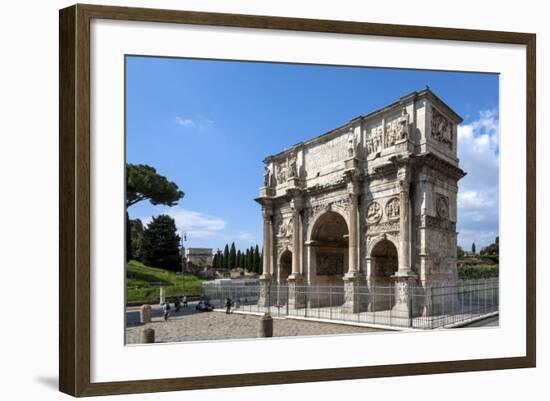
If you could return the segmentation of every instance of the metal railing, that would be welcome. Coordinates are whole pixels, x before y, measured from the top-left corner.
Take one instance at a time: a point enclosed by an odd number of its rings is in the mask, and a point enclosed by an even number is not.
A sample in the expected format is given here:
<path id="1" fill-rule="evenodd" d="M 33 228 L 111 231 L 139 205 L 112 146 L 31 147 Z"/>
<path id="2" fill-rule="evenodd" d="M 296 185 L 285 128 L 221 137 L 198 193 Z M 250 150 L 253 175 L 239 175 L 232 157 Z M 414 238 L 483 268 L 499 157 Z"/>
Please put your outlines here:
<path id="1" fill-rule="evenodd" d="M 268 313 L 276 317 L 293 317 L 397 327 L 408 327 L 418 329 L 432 329 L 459 325 L 499 310 L 499 278 L 461 281 L 450 284 L 426 285 L 417 284 L 409 285 L 405 299 L 395 284 L 388 282 L 357 286 L 347 293 L 343 285 L 299 285 L 295 286 L 272 284 L 263 288 L 261 284 L 247 285 L 215 285 L 208 283 L 203 284 L 203 295 L 216 308 L 224 308 L 229 297 L 235 311 L 255 313 Z"/>

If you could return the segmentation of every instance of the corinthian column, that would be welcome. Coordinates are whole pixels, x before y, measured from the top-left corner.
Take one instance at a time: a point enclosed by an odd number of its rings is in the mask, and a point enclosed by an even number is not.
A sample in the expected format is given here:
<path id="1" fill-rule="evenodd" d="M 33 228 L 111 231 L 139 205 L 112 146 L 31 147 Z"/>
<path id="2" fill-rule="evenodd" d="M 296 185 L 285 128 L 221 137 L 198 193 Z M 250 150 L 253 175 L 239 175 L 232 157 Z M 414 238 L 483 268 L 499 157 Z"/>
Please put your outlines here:
<path id="1" fill-rule="evenodd" d="M 288 278 L 288 300 L 290 309 L 296 309 L 305 307 L 306 303 L 306 292 L 300 287 L 303 285 L 304 279 L 302 275 L 302 216 L 301 212 L 302 208 L 302 200 L 299 195 L 295 195 L 295 197 L 291 200 L 290 205 L 293 211 L 293 231 L 292 238 L 293 242 L 292 263 L 292 272 Z"/>
<path id="2" fill-rule="evenodd" d="M 302 252 L 302 236 L 301 207 L 301 203 L 298 199 L 291 201 L 291 206 L 293 210 L 293 235 L 292 237 L 293 241 L 292 264 L 292 275 L 295 276 L 301 274 Z"/>
<path id="3" fill-rule="evenodd" d="M 355 189 L 350 193 L 350 211 L 349 220 L 350 224 L 349 231 L 348 244 L 349 261 L 348 274 L 353 275 L 357 274 L 359 270 L 358 261 L 358 196 Z"/>
<path id="4" fill-rule="evenodd" d="M 272 225 L 272 207 L 267 205 L 262 208 L 263 222 L 263 258 L 262 275 L 267 277 L 271 276 L 272 272 L 272 265 L 271 267 L 272 259 L 272 238 L 273 234 Z"/>
<path id="5" fill-rule="evenodd" d="M 272 238 L 273 234 L 272 225 L 272 209 L 270 204 L 263 204 L 262 208 L 263 222 L 263 260 L 262 273 L 259 279 L 259 285 L 258 306 L 268 308 L 273 305 L 271 292 L 272 260 Z"/>
<path id="6" fill-rule="evenodd" d="M 400 245 L 398 261 L 398 275 L 409 275 L 411 271 L 410 244 L 410 208 L 409 185 L 409 178 L 406 170 L 405 174 L 401 177 L 399 182 L 400 188 L 399 201 L 400 199 L 400 205 L 399 209 L 400 213 L 400 240 L 399 245 Z"/>
<path id="7" fill-rule="evenodd" d="M 345 301 L 342 310 L 345 313 L 357 313 L 365 310 L 366 306 L 366 297 L 360 295 L 360 285 L 363 284 L 363 277 L 359 270 L 359 234 L 358 185 L 354 180 L 348 184 L 350 200 L 348 247 L 349 258 L 348 263 L 348 272 L 343 276 L 344 284 L 344 295 Z"/>

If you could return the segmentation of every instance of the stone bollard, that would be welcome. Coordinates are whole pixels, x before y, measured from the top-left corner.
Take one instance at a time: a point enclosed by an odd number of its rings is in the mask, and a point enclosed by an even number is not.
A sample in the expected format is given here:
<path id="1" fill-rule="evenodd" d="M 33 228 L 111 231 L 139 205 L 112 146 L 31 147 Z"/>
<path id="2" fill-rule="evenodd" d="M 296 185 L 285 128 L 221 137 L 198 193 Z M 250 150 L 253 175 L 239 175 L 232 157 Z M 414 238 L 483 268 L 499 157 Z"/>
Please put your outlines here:
<path id="1" fill-rule="evenodd" d="M 140 307 L 140 322 L 143 324 L 152 322 L 151 321 L 151 306 L 147 304 L 145 304 Z"/>
<path id="2" fill-rule="evenodd" d="M 165 302 L 165 289 L 164 287 L 160 287 L 160 295 L 159 293 L 160 297 L 160 305 L 163 305 Z"/>
<path id="3" fill-rule="evenodd" d="M 155 333 L 154 329 L 148 328 L 146 328 L 141 331 L 141 339 L 140 343 L 154 343 L 155 341 Z"/>
<path id="4" fill-rule="evenodd" d="M 261 317 L 258 332 L 258 337 L 272 337 L 273 335 L 273 320 L 270 314 L 266 313 Z"/>

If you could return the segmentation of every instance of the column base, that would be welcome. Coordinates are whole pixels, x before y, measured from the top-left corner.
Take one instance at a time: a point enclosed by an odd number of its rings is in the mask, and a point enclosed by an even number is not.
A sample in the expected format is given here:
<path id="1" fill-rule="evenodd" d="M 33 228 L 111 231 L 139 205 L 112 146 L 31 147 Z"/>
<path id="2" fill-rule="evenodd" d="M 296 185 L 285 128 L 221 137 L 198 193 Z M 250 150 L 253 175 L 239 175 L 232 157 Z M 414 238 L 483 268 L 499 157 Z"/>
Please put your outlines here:
<path id="1" fill-rule="evenodd" d="M 394 315 L 396 319 L 403 319 L 403 325 L 410 325 L 410 319 L 415 315 L 413 301 L 412 286 L 417 283 L 418 276 L 413 273 L 407 273 L 402 271 L 397 273 L 392 277 L 395 281 L 395 303 L 392 309 L 392 315 Z"/>
<path id="2" fill-rule="evenodd" d="M 305 282 L 305 278 L 300 274 L 293 273 L 289 276 L 287 280 L 288 286 L 288 304 L 290 309 L 298 309 L 306 307 L 306 299 L 307 291 L 304 286 Z"/>
<path id="3" fill-rule="evenodd" d="M 358 313 L 367 311 L 368 307 L 368 298 L 366 293 L 361 293 L 360 287 L 366 285 L 365 276 L 359 273 L 347 273 L 344 277 L 344 296 L 345 302 L 341 309 L 345 313 Z"/>

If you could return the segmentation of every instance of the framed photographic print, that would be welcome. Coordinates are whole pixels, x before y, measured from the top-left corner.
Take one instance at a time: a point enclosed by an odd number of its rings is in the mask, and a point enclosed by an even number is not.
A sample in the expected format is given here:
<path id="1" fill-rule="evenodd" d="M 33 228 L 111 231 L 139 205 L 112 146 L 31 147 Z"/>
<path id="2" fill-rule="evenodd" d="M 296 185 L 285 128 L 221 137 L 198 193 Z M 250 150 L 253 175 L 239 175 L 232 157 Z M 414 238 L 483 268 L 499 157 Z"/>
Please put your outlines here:
<path id="1" fill-rule="evenodd" d="M 133 393 L 533 367 L 536 359 L 535 268 L 535 38 L 533 34 L 259 16 L 81 5 L 60 10 L 60 391 L 76 396 Z"/>

